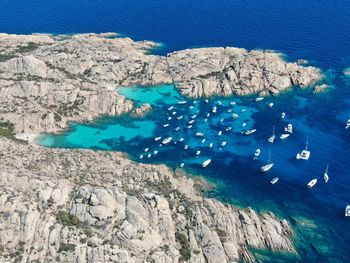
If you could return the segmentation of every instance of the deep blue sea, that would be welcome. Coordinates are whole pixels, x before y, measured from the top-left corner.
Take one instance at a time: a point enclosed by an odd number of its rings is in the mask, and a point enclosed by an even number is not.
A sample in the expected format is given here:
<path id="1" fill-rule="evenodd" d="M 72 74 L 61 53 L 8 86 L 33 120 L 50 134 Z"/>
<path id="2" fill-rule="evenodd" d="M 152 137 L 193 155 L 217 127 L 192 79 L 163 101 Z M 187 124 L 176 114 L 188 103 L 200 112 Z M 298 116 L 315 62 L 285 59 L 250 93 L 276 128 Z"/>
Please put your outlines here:
<path id="1" fill-rule="evenodd" d="M 208 103 L 203 100 L 187 100 L 186 104 L 176 104 L 183 99 L 171 85 L 141 88 L 124 88 L 116 91 L 139 103 L 150 102 L 155 110 L 143 118 L 136 119 L 129 115 L 124 115 L 117 118 L 102 118 L 90 125 L 72 124 L 71 129 L 63 135 L 42 137 L 41 143 L 50 147 L 75 147 L 124 151 L 133 159 L 144 162 L 165 163 L 177 170 L 183 161 L 184 168 L 195 176 L 202 175 L 217 186 L 206 194 L 243 207 L 250 206 L 261 211 L 271 210 L 290 221 L 295 230 L 299 261 L 308 262 L 349 262 L 350 220 L 344 217 L 345 206 L 350 203 L 350 182 L 349 163 L 350 129 L 345 131 L 345 124 L 350 115 L 350 79 L 344 76 L 343 70 L 350 66 L 350 6 L 347 0 L 247 0 L 175 1 L 153 0 L 146 1 L 80 0 L 26 0 L 1 0 L 0 5 L 0 32 L 15 33 L 47 33 L 118 32 L 138 40 L 146 39 L 161 42 L 164 46 L 154 52 L 160 54 L 191 47 L 222 46 L 233 46 L 251 49 L 270 49 L 283 52 L 288 60 L 305 59 L 325 72 L 326 82 L 332 86 L 326 93 L 314 95 L 310 90 L 296 89 L 256 103 L 253 97 L 211 98 Z M 309 161 L 295 160 L 295 154 L 304 148 L 308 136 L 311 155 Z M 280 140 L 279 136 L 288 123 L 293 124 L 294 133 L 285 140 Z M 263 174 L 258 169 L 267 162 L 269 150 L 274 166 L 269 173 Z M 162 146 L 153 139 L 157 136 L 173 136 L 173 142 Z M 312 190 L 307 190 L 306 184 L 315 177 L 319 181 Z M 323 175 L 328 161 L 330 180 L 324 184 Z M 276 140 L 272 144 L 266 141 L 271 134 L 275 125 Z M 210 157 L 213 162 L 205 169 L 201 168 L 201 162 Z M 258 130 L 248 137 L 241 133 L 253 127 Z M 252 160 L 256 148 L 262 149 L 258 160 Z M 197 115 L 191 129 L 187 128 L 192 115 Z M 274 185 L 269 184 L 272 177 L 279 177 L 279 181 Z M 204 132 L 204 138 L 195 136 L 195 132 Z M 233 111 L 240 116 L 236 119 L 231 118 Z M 286 118 L 281 118 L 281 112 L 286 112 Z M 271 102 L 275 103 L 272 108 L 267 105 Z M 185 144 L 189 144 L 189 150 L 184 149 Z M 211 112 L 216 105 L 217 113 Z M 211 114 L 205 122 L 207 112 Z M 213 148 L 207 147 L 212 142 Z M 228 143 L 221 147 L 223 141 Z M 200 150 L 200 156 L 195 155 Z"/>

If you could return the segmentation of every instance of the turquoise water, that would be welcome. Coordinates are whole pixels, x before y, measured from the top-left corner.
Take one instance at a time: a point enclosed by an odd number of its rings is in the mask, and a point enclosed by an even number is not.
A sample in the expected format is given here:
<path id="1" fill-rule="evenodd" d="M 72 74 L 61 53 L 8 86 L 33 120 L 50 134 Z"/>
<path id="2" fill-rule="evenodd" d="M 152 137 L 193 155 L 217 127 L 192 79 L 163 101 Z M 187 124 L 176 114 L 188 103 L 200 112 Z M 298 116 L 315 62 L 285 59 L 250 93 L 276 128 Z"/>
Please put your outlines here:
<path id="1" fill-rule="evenodd" d="M 60 135 L 48 135 L 41 138 L 40 144 L 50 147 L 84 148 L 123 151 L 128 153 L 136 161 L 148 163 L 165 163 L 176 170 L 184 162 L 184 169 L 193 174 L 204 176 L 217 186 L 205 194 L 243 207 L 250 206 L 262 211 L 271 210 L 290 220 L 296 230 L 298 251 L 302 257 L 308 261 L 322 260 L 326 258 L 341 259 L 347 254 L 347 248 L 338 244 L 350 239 L 349 233 L 343 230 L 348 228 L 348 222 L 344 217 L 344 208 L 348 201 L 349 190 L 346 165 L 350 162 L 347 153 L 348 131 L 344 129 L 344 116 L 333 115 L 329 110 L 313 110 L 317 105 L 329 103 L 328 99 L 335 90 L 314 96 L 310 90 L 296 90 L 284 93 L 277 97 L 269 97 L 257 103 L 253 96 L 241 97 L 201 99 L 195 100 L 182 97 L 171 84 L 152 87 L 136 87 L 120 88 L 116 91 L 139 104 L 150 103 L 154 110 L 139 120 L 130 115 L 113 118 L 102 118 L 91 124 L 73 124 L 68 132 Z M 296 160 L 295 155 L 305 147 L 307 136 L 312 157 L 307 161 Z M 285 140 L 278 139 L 289 122 L 293 124 L 294 132 Z M 274 167 L 266 174 L 259 171 L 260 167 L 268 162 L 269 151 Z M 324 184 L 323 175 L 327 162 L 330 163 L 330 181 Z M 319 181 L 313 189 L 307 189 L 306 184 L 315 177 Z M 273 126 L 275 126 L 276 141 L 270 144 L 267 139 L 272 135 Z M 212 163 L 204 170 L 201 166 L 202 162 L 210 158 Z M 173 139 L 170 144 L 164 145 L 160 142 L 170 135 Z M 262 149 L 258 160 L 253 160 L 254 153 L 257 148 Z M 258 130 L 251 135 L 245 135 L 244 132 L 253 128 Z M 269 181 L 275 177 L 279 177 L 278 183 L 272 186 Z M 332 121 L 320 122 L 319 118 L 333 119 Z M 203 137 L 196 136 L 197 132 L 205 133 Z M 282 112 L 286 112 L 286 118 L 281 117 Z M 233 113 L 237 114 L 239 118 L 232 118 Z M 158 141 L 154 141 L 155 137 L 163 137 Z M 190 120 L 195 120 L 189 129 Z M 190 148 L 184 150 L 186 143 Z M 218 109 L 213 114 L 213 107 Z M 177 103 L 186 100 L 185 104 Z M 310 224 L 304 225 L 310 219 Z M 273 107 L 268 106 L 272 101 Z M 221 145 L 225 140 L 226 146 Z M 197 156 L 196 151 L 202 152 Z M 211 142 L 213 147 L 208 147 Z"/>

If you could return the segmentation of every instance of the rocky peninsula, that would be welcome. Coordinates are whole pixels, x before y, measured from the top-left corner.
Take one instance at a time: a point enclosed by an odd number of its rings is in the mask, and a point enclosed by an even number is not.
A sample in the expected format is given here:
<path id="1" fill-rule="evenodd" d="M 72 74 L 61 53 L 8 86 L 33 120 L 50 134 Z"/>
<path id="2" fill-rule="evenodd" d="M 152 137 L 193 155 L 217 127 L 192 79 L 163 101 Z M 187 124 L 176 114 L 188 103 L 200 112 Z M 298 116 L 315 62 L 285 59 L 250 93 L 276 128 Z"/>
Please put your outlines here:
<path id="1" fill-rule="evenodd" d="M 293 230 L 288 222 L 270 213 L 261 214 L 250 208 L 240 209 L 213 199 L 203 197 L 199 191 L 203 183 L 199 180 L 188 178 L 179 171 L 173 171 L 162 165 L 139 164 L 129 160 L 121 153 L 84 150 L 50 149 L 22 141 L 35 134 L 46 132 L 59 132 L 66 128 L 69 121 L 89 121 L 100 115 L 116 115 L 130 111 L 139 116 L 152 109 L 148 103 L 136 109 L 134 104 L 115 92 L 116 87 L 135 85 L 151 85 L 163 83 L 174 83 L 184 95 L 195 97 L 212 95 L 275 94 L 296 85 L 302 87 L 314 84 L 322 78 L 321 70 L 284 61 L 280 56 L 272 52 L 252 51 L 236 48 L 212 48 L 192 49 L 171 53 L 166 56 L 157 56 L 149 52 L 158 45 L 148 41 L 135 41 L 109 34 L 57 35 L 16 35 L 0 34 L 0 204 L 0 262 L 7 262 L 203 262 L 222 262 L 255 261 L 252 249 L 297 253 L 291 241 Z"/>

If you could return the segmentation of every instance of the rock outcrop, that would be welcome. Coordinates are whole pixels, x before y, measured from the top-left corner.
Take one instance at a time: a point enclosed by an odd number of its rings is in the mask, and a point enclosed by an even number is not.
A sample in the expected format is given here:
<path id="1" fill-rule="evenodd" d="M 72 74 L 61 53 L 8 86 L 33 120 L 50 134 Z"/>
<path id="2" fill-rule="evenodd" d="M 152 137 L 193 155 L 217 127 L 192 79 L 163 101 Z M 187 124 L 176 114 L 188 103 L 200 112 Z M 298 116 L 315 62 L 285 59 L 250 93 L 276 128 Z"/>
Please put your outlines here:
<path id="1" fill-rule="evenodd" d="M 124 158 L 118 153 L 82 150 L 49 149 L 34 145 L 20 144 L 0 137 L 0 215 L 0 262 L 7 262 L 176 262 L 180 261 L 197 262 L 236 262 L 241 259 L 254 262 L 254 256 L 249 252 L 249 248 L 254 248 L 296 253 L 290 240 L 292 230 L 287 220 L 280 220 L 270 213 L 259 214 L 251 208 L 239 209 L 212 199 L 201 197 L 197 190 L 200 181 L 186 178 L 183 174 L 173 172 L 163 165 L 149 165 L 135 163 Z"/>
<path id="2" fill-rule="evenodd" d="M 174 83 L 184 95 L 194 97 L 217 95 L 238 95 L 258 93 L 262 95 L 274 94 L 287 89 L 294 85 L 302 87 L 316 83 L 322 76 L 319 70 L 313 67 L 306 67 L 293 63 L 286 62 L 276 53 L 264 51 L 249 51 L 239 48 L 208 48 L 190 49 L 171 53 L 166 56 L 158 56 L 150 54 L 151 49 L 158 45 L 148 41 L 134 41 L 128 38 L 114 38 L 112 33 L 106 34 L 84 34 L 71 36 L 31 35 L 16 35 L 0 34 L 0 117 L 13 123 L 16 133 L 28 133 L 57 132 L 66 127 L 67 121 L 88 121 L 99 115 L 115 115 L 131 111 L 134 107 L 132 102 L 114 92 L 117 87 L 135 85 L 151 85 L 165 83 Z M 138 110 L 135 114 L 143 114 Z"/>

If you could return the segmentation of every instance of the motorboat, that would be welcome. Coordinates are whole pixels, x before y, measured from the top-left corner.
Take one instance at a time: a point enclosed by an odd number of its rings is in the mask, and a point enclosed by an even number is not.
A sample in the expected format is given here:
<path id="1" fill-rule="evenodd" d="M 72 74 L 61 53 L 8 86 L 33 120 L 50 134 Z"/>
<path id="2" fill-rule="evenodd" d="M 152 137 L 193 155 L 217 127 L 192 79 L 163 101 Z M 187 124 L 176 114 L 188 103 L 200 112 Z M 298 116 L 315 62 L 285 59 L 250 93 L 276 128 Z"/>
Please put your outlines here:
<path id="1" fill-rule="evenodd" d="M 284 112 L 281 113 L 281 118 L 284 119 L 286 117 L 286 113 Z"/>
<path id="2" fill-rule="evenodd" d="M 269 156 L 268 163 L 260 168 L 260 169 L 262 172 L 266 172 L 268 171 L 273 167 L 274 163 L 271 162 L 271 151 L 269 151 Z"/>
<path id="3" fill-rule="evenodd" d="M 231 104 L 229 105 L 235 105 L 237 103 L 233 101 L 229 103 Z"/>
<path id="4" fill-rule="evenodd" d="M 180 142 L 184 141 L 184 138 L 180 138 L 179 140 Z"/>
<path id="5" fill-rule="evenodd" d="M 153 152 L 154 155 L 158 154 L 158 152 L 159 151 L 155 150 Z"/>
<path id="6" fill-rule="evenodd" d="M 219 120 L 221 121 L 219 122 L 224 122 L 224 118 L 223 118 Z"/>
<path id="7" fill-rule="evenodd" d="M 348 217 L 350 216 L 350 205 L 347 205 L 345 209 L 345 216 Z"/>
<path id="8" fill-rule="evenodd" d="M 144 156 L 142 154 L 138 157 L 141 159 L 143 159 Z"/>
<path id="9" fill-rule="evenodd" d="M 273 143 L 275 139 L 275 126 L 273 126 L 273 130 L 272 135 L 268 138 L 268 142 Z"/>
<path id="10" fill-rule="evenodd" d="M 258 102 L 263 100 L 265 98 L 263 97 L 258 97 L 254 99 L 256 100 L 254 101 Z"/>
<path id="11" fill-rule="evenodd" d="M 270 182 L 272 184 L 274 184 L 278 182 L 279 178 L 278 177 L 274 177 Z"/>
<path id="12" fill-rule="evenodd" d="M 222 135 L 222 131 L 221 130 L 218 132 L 218 136 L 221 136 Z"/>
<path id="13" fill-rule="evenodd" d="M 195 136 L 199 137 L 203 137 L 204 135 L 204 133 L 200 132 L 196 132 Z"/>
<path id="14" fill-rule="evenodd" d="M 288 124 L 286 128 L 285 126 L 285 130 L 284 128 L 285 132 L 291 133 L 289 134 L 293 133 L 293 128 L 292 124 Z"/>
<path id="15" fill-rule="evenodd" d="M 206 138 L 202 139 L 201 143 L 205 143 L 206 139 L 204 139 Z"/>
<path id="16" fill-rule="evenodd" d="M 221 144 L 222 148 L 223 147 L 227 144 L 227 141 L 223 141 Z"/>
<path id="17" fill-rule="evenodd" d="M 171 120 L 173 118 L 170 116 L 169 115 L 168 120 Z"/>
<path id="18" fill-rule="evenodd" d="M 217 107 L 215 106 L 212 108 L 212 112 L 215 113 L 217 112 Z"/>
<path id="19" fill-rule="evenodd" d="M 204 121 L 207 122 L 208 120 L 208 118 L 205 118 Z"/>
<path id="20" fill-rule="evenodd" d="M 274 102 L 273 104 L 272 102 L 268 104 L 269 107 L 273 107 L 274 106 Z"/>
<path id="21" fill-rule="evenodd" d="M 148 153 L 147 158 L 151 158 L 151 154 L 149 154 Z"/>
<path id="22" fill-rule="evenodd" d="M 148 152 L 149 150 L 149 148 L 145 148 L 144 151 L 144 152 Z"/>
<path id="23" fill-rule="evenodd" d="M 242 109 L 241 111 L 242 113 L 247 111 L 247 109 Z"/>
<path id="24" fill-rule="evenodd" d="M 248 124 L 244 122 L 243 124 L 242 122 L 242 127 L 244 127 Z"/>
<path id="25" fill-rule="evenodd" d="M 173 106 L 171 106 L 167 109 L 170 111 L 175 107 Z"/>
<path id="26" fill-rule="evenodd" d="M 186 101 L 182 100 L 184 101 L 178 101 L 178 104 L 186 104 L 188 102 Z"/>
<path id="27" fill-rule="evenodd" d="M 296 158 L 297 159 L 308 160 L 310 156 L 311 152 L 308 149 L 308 139 L 307 139 L 305 148 L 304 151 L 303 149 L 301 153 L 297 153 Z"/>
<path id="28" fill-rule="evenodd" d="M 176 115 L 176 113 L 178 112 L 174 111 L 173 110 L 172 115 Z"/>
<path id="29" fill-rule="evenodd" d="M 185 145 L 184 148 L 186 150 L 190 147 L 187 145 Z"/>
<path id="30" fill-rule="evenodd" d="M 193 109 L 194 107 L 192 104 L 189 108 L 189 109 Z"/>
<path id="31" fill-rule="evenodd" d="M 156 137 L 155 136 L 154 141 L 158 141 L 163 137 L 158 136 L 160 137 Z"/>
<path id="32" fill-rule="evenodd" d="M 228 127 L 224 130 L 227 132 L 232 130 L 232 127 Z"/>
<path id="33" fill-rule="evenodd" d="M 280 139 L 282 139 L 282 140 L 287 138 L 291 135 L 289 133 L 285 133 L 280 135 Z"/>
<path id="34" fill-rule="evenodd" d="M 165 128 L 169 126 L 169 124 L 164 124 L 163 127 Z"/>
<path id="35" fill-rule="evenodd" d="M 231 109 L 228 109 L 227 112 L 230 113 L 234 110 Z"/>
<path id="36" fill-rule="evenodd" d="M 176 127 L 175 130 L 176 131 L 180 130 L 180 127 Z"/>
<path id="37" fill-rule="evenodd" d="M 223 104 L 221 103 L 223 102 L 219 101 L 216 103 L 221 106 Z"/>
<path id="38" fill-rule="evenodd" d="M 205 168 L 206 167 L 211 163 L 211 159 L 208 159 L 202 163 L 202 167 Z"/>
<path id="39" fill-rule="evenodd" d="M 210 115 L 210 113 L 208 113 L 207 112 L 206 117 L 209 117 Z"/>
<path id="40" fill-rule="evenodd" d="M 199 156 L 201 152 L 200 150 L 197 150 L 196 153 L 197 156 Z"/>
<path id="41" fill-rule="evenodd" d="M 243 133 L 246 135 L 250 135 L 256 132 L 256 129 L 250 129 L 252 130 L 248 130 Z"/>
<path id="42" fill-rule="evenodd" d="M 213 147 L 213 143 L 210 143 L 209 146 L 209 148 L 212 148 Z"/>
<path id="43" fill-rule="evenodd" d="M 180 166 L 182 169 L 184 167 L 184 163 L 181 163 Z"/>
<path id="44" fill-rule="evenodd" d="M 190 129 L 194 126 L 190 125 L 186 127 L 188 128 L 189 129 Z"/>
<path id="45" fill-rule="evenodd" d="M 183 115 L 182 115 L 178 117 L 177 116 L 177 120 L 181 120 L 183 117 Z"/>
<path id="46" fill-rule="evenodd" d="M 328 173 L 329 163 L 327 163 L 327 165 L 326 169 L 324 173 L 324 180 L 326 184 L 329 180 L 329 176 Z"/>
<path id="47" fill-rule="evenodd" d="M 192 114 L 191 119 L 195 119 L 197 116 L 198 115 L 193 115 Z"/>
<path id="48" fill-rule="evenodd" d="M 190 119 L 192 120 L 188 121 L 188 124 L 192 124 L 196 121 L 194 119 Z"/>
<path id="49" fill-rule="evenodd" d="M 314 186 L 317 182 L 317 179 L 312 179 L 307 185 L 307 186 L 310 190 L 313 186 L 314 188 Z"/>
<path id="50" fill-rule="evenodd" d="M 163 143 L 164 145 L 170 143 L 168 142 L 172 141 L 172 137 L 168 137 L 166 138 L 162 141 L 162 145 Z"/>
<path id="51" fill-rule="evenodd" d="M 234 113 L 233 112 L 232 117 L 234 119 L 236 119 L 240 116 L 238 114 Z"/>
<path id="52" fill-rule="evenodd" d="M 348 129 L 350 126 L 350 119 L 348 119 L 346 125 L 345 129 Z"/>
<path id="53" fill-rule="evenodd" d="M 207 99 L 204 100 L 206 101 L 204 102 L 209 103 L 209 100 Z"/>

